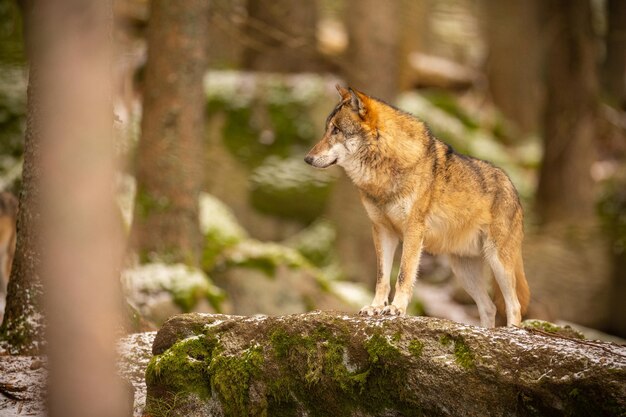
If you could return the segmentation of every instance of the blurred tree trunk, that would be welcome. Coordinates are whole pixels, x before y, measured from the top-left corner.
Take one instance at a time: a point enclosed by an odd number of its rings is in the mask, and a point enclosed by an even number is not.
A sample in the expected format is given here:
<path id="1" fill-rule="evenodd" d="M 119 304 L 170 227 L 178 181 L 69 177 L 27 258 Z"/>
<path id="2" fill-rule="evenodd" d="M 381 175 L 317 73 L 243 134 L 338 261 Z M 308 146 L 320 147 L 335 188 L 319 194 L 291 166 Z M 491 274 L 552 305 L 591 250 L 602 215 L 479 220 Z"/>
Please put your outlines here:
<path id="1" fill-rule="evenodd" d="M 624 109 L 626 109 L 626 2 L 623 0 L 607 0 L 607 17 L 608 25 L 606 39 L 606 54 L 603 71 L 604 72 L 603 81 L 605 93 L 610 100 Z"/>
<path id="2" fill-rule="evenodd" d="M 494 1 L 483 0 L 485 35 L 489 52 L 486 71 L 491 95 L 494 102 L 508 119 L 514 122 L 521 133 L 527 134 L 538 130 L 540 111 L 540 84 L 542 47 L 543 43 L 540 38 L 541 27 L 540 12 L 541 0 L 522 0 Z"/>
<path id="3" fill-rule="evenodd" d="M 398 92 L 399 88 L 401 57 L 400 28 L 399 22 L 402 9 L 400 0 L 390 0 L 382 2 L 375 0 L 346 0 L 345 15 L 349 42 L 346 59 L 343 60 L 344 70 L 350 85 L 372 95 L 385 100 L 393 100 Z"/>
<path id="4" fill-rule="evenodd" d="M 589 0 L 547 0 L 543 3 L 545 8 L 548 34 L 546 54 L 546 103 L 544 115 L 544 154 L 537 194 L 537 209 L 543 223 L 572 221 L 580 223 L 594 216 L 594 202 L 593 183 L 590 173 L 590 168 L 594 158 L 595 123 L 597 103 L 596 47 L 591 22 L 591 6 Z"/>
<path id="5" fill-rule="evenodd" d="M 36 45 L 31 41 L 32 33 L 37 27 L 33 21 L 33 2 L 21 1 L 29 68 L 29 79 L 27 105 L 27 112 L 21 192 L 19 198 L 19 209 L 17 219 L 17 234 L 16 249 L 8 287 L 4 317 L 0 331 L 1 347 L 13 354 L 35 355 L 41 353 L 44 344 L 44 320 L 41 310 L 42 285 L 39 270 L 41 259 L 41 250 L 39 238 L 41 227 L 40 183 L 41 177 L 41 163 L 40 140 L 42 122 L 40 105 L 42 93 L 40 86 L 40 67 L 39 56 L 33 53 Z"/>
<path id="6" fill-rule="evenodd" d="M 122 252 L 119 210 L 114 200 L 114 171 L 112 89 L 111 71 L 112 57 L 112 0 L 33 1 L 33 52 L 39 66 L 38 115 L 41 129 L 38 133 L 40 159 L 37 168 L 41 173 L 38 183 L 40 187 L 41 219 L 37 232 L 41 241 L 41 270 L 48 342 L 49 372 L 47 409 L 49 417 L 108 416 L 127 416 L 131 414 L 129 396 L 116 373 L 116 339 L 121 326 L 121 291 L 119 280 Z"/>
<path id="7" fill-rule="evenodd" d="M 408 0 L 400 0 L 400 6 L 401 10 L 400 17 L 401 30 L 400 39 L 400 47 L 399 90 L 405 90 L 413 87 L 414 76 L 411 74 L 414 70 L 409 64 L 409 55 L 414 52 L 429 53 L 429 45 L 431 41 L 431 31 L 429 18 L 431 7 L 431 0 L 422 0 L 418 1 Z"/>
<path id="8" fill-rule="evenodd" d="M 160 260 L 170 263 L 182 262 L 192 265 L 198 265 L 201 239 L 198 216 L 198 198 L 202 183 L 202 143 L 205 132 L 204 127 L 205 99 L 203 85 L 206 55 L 208 1 L 194 0 L 182 2 L 156 0 L 151 2 L 151 15 L 147 32 L 148 56 L 146 68 L 142 126 L 142 132 L 137 151 L 137 191 L 136 206 L 132 231 L 132 244 L 141 261 Z"/>
<path id="9" fill-rule="evenodd" d="M 250 70 L 276 72 L 312 72 L 317 70 L 319 66 L 316 43 L 317 5 L 315 1 L 271 0 L 248 0 L 246 5 L 248 14 L 244 29 L 246 44 L 243 54 L 243 67 Z"/>

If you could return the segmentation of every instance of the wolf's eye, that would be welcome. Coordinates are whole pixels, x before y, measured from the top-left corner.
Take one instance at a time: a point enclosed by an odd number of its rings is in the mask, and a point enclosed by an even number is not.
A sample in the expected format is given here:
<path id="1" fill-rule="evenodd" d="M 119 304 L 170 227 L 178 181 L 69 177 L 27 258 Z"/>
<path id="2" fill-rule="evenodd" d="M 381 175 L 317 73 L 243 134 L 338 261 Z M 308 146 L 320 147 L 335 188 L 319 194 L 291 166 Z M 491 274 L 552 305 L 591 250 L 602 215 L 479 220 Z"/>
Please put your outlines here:
<path id="1" fill-rule="evenodd" d="M 333 126 L 332 132 L 331 132 L 333 135 L 337 135 L 340 131 L 336 126 Z"/>

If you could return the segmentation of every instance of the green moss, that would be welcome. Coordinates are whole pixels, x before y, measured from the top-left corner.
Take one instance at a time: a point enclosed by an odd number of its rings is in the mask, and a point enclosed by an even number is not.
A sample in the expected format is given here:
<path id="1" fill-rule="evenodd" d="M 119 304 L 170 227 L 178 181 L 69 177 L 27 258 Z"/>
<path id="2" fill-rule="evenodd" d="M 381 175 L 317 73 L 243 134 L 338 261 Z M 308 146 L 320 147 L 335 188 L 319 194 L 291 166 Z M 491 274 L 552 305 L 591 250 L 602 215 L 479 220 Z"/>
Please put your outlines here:
<path id="1" fill-rule="evenodd" d="M 411 340 L 408 347 L 409 352 L 415 357 L 418 358 L 421 356 L 424 347 L 424 343 L 418 340 Z"/>
<path id="2" fill-rule="evenodd" d="M 135 205 L 135 214 L 141 219 L 145 219 L 152 214 L 157 213 L 164 213 L 171 209 L 171 203 L 165 196 L 156 196 L 149 192 L 143 187 L 139 186 L 137 190 Z"/>
<path id="3" fill-rule="evenodd" d="M 268 348 L 254 346 L 237 355 L 228 354 L 214 338 L 215 344 L 205 349 L 198 338 L 179 342 L 162 355 L 157 373 L 157 363 L 150 363 L 147 379 L 159 377 L 162 383 L 198 395 L 187 383 L 204 386 L 201 396 L 219 397 L 225 416 L 259 415 L 264 416 L 300 416 L 303 410 L 312 417 L 353 415 L 358 412 L 381 416 L 391 409 L 399 410 L 402 416 L 419 416 L 422 412 L 420 406 L 407 400 L 410 396 L 405 390 L 407 376 L 405 367 L 391 365 L 407 360 L 395 344 L 402 337 L 389 337 L 382 333 L 377 333 L 365 340 L 353 337 L 343 321 L 336 320 L 329 324 L 316 324 L 309 327 L 294 328 L 278 323 L 270 335 Z M 177 376 L 165 374 L 163 361 L 169 351 L 173 351 L 180 369 Z M 265 388 L 263 396 L 253 404 L 249 401 L 251 380 L 259 380 Z M 264 355 L 273 355 L 276 360 L 264 361 Z M 197 361 L 187 359 L 197 357 Z"/>
<path id="4" fill-rule="evenodd" d="M 462 367 L 466 369 L 471 368 L 475 366 L 475 358 L 473 353 L 470 348 L 466 343 L 464 339 L 460 336 L 454 337 L 448 334 L 445 334 L 440 337 L 440 343 L 444 346 L 453 346 L 454 350 L 455 362 Z"/>
<path id="5" fill-rule="evenodd" d="M 535 319 L 529 319 L 521 323 L 521 327 L 529 329 L 535 329 L 540 330 L 544 332 L 558 334 L 569 337 L 572 337 L 580 339 L 584 339 L 584 335 L 580 332 L 568 325 L 562 326 L 546 321 Z"/>
<path id="6" fill-rule="evenodd" d="M 269 92 L 263 96 L 256 97 L 240 101 L 241 97 L 231 97 L 231 98 L 212 96 L 208 98 L 207 109 L 209 117 L 219 114 L 224 116 L 224 123 L 222 132 L 224 145 L 237 159 L 247 166 L 252 168 L 260 165 L 264 159 L 271 155 L 283 157 L 287 157 L 295 153 L 300 148 L 305 148 L 312 142 L 314 134 L 313 124 L 308 113 L 306 104 L 289 99 L 287 89 L 284 94 L 273 94 Z M 280 95 L 284 98 L 278 100 L 273 99 Z"/>
<path id="7" fill-rule="evenodd" d="M 209 370 L 211 387 L 218 395 L 224 408 L 224 414 L 227 416 L 238 416 L 247 415 L 250 380 L 258 375 L 264 362 L 263 351 L 260 346 L 255 346 L 246 350 L 239 356 L 233 356 L 222 353 L 213 358 L 209 366 Z"/>
<path id="8" fill-rule="evenodd" d="M 193 394 L 202 399 L 207 399 L 214 393 L 219 397 L 224 408 L 224 413 L 227 417 L 244 415 L 248 405 L 248 392 L 251 379 L 258 376 L 264 362 L 263 349 L 259 346 L 250 347 L 238 356 L 227 354 L 216 337 L 210 333 L 204 335 L 200 335 L 178 341 L 161 355 L 154 356 L 148 365 L 146 372 L 146 381 L 148 385 L 158 385 L 166 394 L 181 399 Z M 168 407 L 164 407 L 156 401 L 147 403 L 147 409 L 166 411 Z M 168 397 L 167 402 L 171 403 L 174 397 Z M 167 413 L 161 412 L 155 415 L 167 415 Z"/>
<path id="9" fill-rule="evenodd" d="M 153 357 L 146 368 L 146 384 L 161 384 L 167 386 L 167 391 L 177 395 L 194 393 L 201 398 L 208 398 L 211 392 L 207 370 L 207 365 L 211 360 L 214 351 L 217 345 L 217 339 L 203 336 L 197 336 L 179 341 L 162 354 Z"/>
<path id="10" fill-rule="evenodd" d="M 365 343 L 365 348 L 368 354 L 369 354 L 370 364 L 382 366 L 382 367 L 386 372 L 388 362 L 396 360 L 401 355 L 398 349 L 390 343 L 384 335 L 376 333 Z"/>
<path id="11" fill-rule="evenodd" d="M 454 351 L 455 357 L 457 363 L 464 368 L 468 369 L 474 367 L 474 356 L 470 348 L 465 343 L 462 339 L 458 339 L 455 343 L 455 347 Z"/>

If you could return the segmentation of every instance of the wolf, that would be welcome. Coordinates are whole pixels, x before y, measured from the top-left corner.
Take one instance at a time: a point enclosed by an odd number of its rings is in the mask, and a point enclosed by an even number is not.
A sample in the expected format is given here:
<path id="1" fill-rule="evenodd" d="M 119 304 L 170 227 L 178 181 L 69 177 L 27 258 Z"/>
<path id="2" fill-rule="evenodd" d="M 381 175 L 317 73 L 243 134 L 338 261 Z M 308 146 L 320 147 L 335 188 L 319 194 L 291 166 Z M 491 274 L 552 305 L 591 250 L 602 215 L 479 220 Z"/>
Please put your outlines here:
<path id="1" fill-rule="evenodd" d="M 449 145 L 435 138 L 423 121 L 384 102 L 354 89 L 336 85 L 341 99 L 327 118 L 324 136 L 305 157 L 306 162 L 316 168 L 327 168 L 333 165 L 341 166 L 359 190 L 362 203 L 372 223 L 373 238 L 377 257 L 377 277 L 374 300 L 360 310 L 360 315 L 404 315 L 411 299 L 422 250 L 434 254 L 448 254 L 454 274 L 477 305 L 482 327 L 494 327 L 497 309 L 505 310 L 507 325 L 519 325 L 530 298 L 522 260 L 523 214 L 517 191 L 505 172 L 488 162 L 458 153 Z M 393 300 L 389 303 L 391 270 L 395 251 L 401 240 L 402 254 Z M 485 274 L 485 265 L 490 266 L 495 278 L 495 305 L 489 294 L 490 281 Z"/>
<path id="2" fill-rule="evenodd" d="M 0 192 L 0 294 L 5 293 L 9 278 L 16 245 L 16 221 L 18 206 L 18 202 L 15 196 L 8 192 Z"/>

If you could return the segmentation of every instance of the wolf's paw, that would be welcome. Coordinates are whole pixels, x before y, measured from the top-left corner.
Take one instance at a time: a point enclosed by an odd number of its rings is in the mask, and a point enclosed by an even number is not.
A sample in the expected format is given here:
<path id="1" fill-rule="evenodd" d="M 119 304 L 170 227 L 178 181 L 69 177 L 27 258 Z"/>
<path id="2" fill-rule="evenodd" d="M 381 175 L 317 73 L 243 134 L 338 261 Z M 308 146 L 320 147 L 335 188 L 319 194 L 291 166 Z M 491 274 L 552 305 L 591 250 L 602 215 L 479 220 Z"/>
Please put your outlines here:
<path id="1" fill-rule="evenodd" d="M 384 309 L 384 306 L 380 305 L 381 306 L 375 305 L 367 305 L 369 306 L 365 306 L 359 311 L 359 315 L 364 316 L 377 316 L 382 314 L 382 310 Z"/>
<path id="2" fill-rule="evenodd" d="M 398 307 L 392 304 L 383 308 L 382 312 L 380 313 L 383 315 L 400 316 L 405 315 L 407 309 Z"/>

